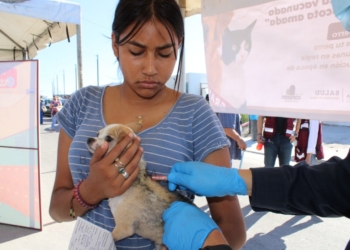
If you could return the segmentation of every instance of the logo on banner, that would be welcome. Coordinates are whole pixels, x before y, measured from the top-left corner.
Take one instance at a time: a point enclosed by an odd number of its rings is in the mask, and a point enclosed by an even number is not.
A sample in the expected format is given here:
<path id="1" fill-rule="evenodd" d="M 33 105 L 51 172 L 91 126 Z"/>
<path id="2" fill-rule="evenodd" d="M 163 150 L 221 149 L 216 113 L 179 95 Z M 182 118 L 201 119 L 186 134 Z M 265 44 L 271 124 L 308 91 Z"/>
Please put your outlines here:
<path id="1" fill-rule="evenodd" d="M 301 100 L 301 96 L 300 94 L 296 94 L 296 87 L 293 85 L 292 85 L 286 90 L 286 94 L 281 97 L 283 99 L 287 102 L 296 102 L 300 100 Z"/>
<path id="2" fill-rule="evenodd" d="M 0 71 L 0 88 L 15 88 L 17 84 L 17 73 L 15 69 L 10 69 L 3 72 Z"/>
<path id="3" fill-rule="evenodd" d="M 219 107 L 231 107 L 231 105 L 219 95 L 214 91 L 210 89 L 209 90 L 209 98 L 211 105 Z"/>
<path id="4" fill-rule="evenodd" d="M 321 90 L 316 90 L 314 93 L 313 97 L 310 98 L 314 99 L 333 100 L 340 100 L 341 96 L 341 91 L 336 89 L 323 89 Z"/>
<path id="5" fill-rule="evenodd" d="M 330 40 L 338 40 L 348 38 L 350 38 L 350 32 L 349 32 L 346 30 L 344 28 L 341 22 L 336 22 L 338 23 L 333 23 L 329 25 L 328 30 L 327 39 Z"/>
<path id="6" fill-rule="evenodd" d="M 350 94 L 347 94 L 346 97 L 346 102 L 350 102 Z"/>

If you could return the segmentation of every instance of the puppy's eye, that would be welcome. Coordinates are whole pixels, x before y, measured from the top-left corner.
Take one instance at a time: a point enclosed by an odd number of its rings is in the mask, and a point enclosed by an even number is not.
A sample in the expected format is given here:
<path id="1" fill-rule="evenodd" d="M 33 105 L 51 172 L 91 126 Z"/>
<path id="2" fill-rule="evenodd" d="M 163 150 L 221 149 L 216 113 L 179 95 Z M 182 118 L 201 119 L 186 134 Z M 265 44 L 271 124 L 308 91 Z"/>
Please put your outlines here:
<path id="1" fill-rule="evenodd" d="M 99 137 L 99 133 L 97 133 L 97 137 Z"/>
<path id="2" fill-rule="evenodd" d="M 106 136 L 105 139 L 105 141 L 110 142 L 114 139 L 113 138 L 109 136 Z"/>

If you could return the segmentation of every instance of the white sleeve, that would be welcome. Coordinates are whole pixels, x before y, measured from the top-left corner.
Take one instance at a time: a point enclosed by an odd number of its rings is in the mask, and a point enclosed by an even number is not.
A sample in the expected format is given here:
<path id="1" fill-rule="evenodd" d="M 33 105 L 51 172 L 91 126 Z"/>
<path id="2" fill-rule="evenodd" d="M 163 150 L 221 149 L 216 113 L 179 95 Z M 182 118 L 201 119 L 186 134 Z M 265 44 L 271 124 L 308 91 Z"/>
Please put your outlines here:
<path id="1" fill-rule="evenodd" d="M 315 154 L 316 152 L 316 144 L 318 135 L 319 125 L 320 121 L 318 120 L 309 120 L 309 133 L 308 142 L 307 153 L 310 153 Z"/>

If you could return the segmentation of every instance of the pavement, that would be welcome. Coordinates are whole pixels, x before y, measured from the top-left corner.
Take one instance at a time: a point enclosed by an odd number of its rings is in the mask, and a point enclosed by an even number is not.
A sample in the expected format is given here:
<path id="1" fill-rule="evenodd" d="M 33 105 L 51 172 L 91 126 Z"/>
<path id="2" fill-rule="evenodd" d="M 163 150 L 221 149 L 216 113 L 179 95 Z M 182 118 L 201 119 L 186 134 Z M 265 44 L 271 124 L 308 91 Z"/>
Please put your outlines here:
<path id="1" fill-rule="evenodd" d="M 260 250 L 269 249 L 277 250 L 284 249 L 299 249 L 297 250 L 310 249 L 336 249 L 343 250 L 350 237 L 350 224 L 348 219 L 344 218 L 321 218 L 314 216 L 296 216 L 282 215 L 270 213 L 259 213 L 252 211 L 247 197 L 239 196 L 239 200 L 242 208 L 242 212 L 245 219 L 247 234 L 247 241 L 243 249 L 248 250 L 256 249 Z M 56 165 L 56 157 L 58 137 L 58 126 L 56 125 L 56 132 L 50 132 L 51 117 L 44 117 L 44 125 L 40 126 L 41 168 L 41 189 L 42 219 L 43 227 L 42 231 L 8 225 L 0 224 L 0 250 L 38 250 L 45 249 L 56 250 L 68 249 L 69 241 L 74 228 L 75 222 L 57 223 L 50 217 L 48 211 L 52 189 L 55 177 Z M 334 155 L 341 157 L 345 157 L 350 147 L 350 126 L 323 125 L 323 142 L 325 154 L 325 160 Z M 263 152 L 256 150 L 256 143 L 248 135 L 244 138 L 248 146 L 247 150 L 245 154 L 243 168 L 256 167 L 262 166 L 263 158 Z M 196 196 L 195 203 L 204 210 L 208 210 L 205 198 Z M 296 163 L 291 162 L 292 165 Z"/>

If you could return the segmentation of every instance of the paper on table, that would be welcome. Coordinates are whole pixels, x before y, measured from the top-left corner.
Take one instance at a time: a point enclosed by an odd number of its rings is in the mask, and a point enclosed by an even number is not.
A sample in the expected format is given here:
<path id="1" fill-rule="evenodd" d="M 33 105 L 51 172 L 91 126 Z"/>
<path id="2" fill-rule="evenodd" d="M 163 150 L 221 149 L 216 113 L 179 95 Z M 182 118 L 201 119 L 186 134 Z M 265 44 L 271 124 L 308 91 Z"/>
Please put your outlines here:
<path id="1" fill-rule="evenodd" d="M 79 217 L 78 216 L 71 238 L 69 246 L 69 250 L 84 250 L 88 249 L 93 250 L 116 250 L 115 244 L 111 234 L 109 231 L 95 225 Z"/>

